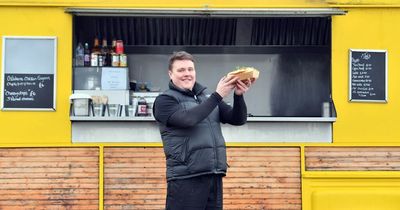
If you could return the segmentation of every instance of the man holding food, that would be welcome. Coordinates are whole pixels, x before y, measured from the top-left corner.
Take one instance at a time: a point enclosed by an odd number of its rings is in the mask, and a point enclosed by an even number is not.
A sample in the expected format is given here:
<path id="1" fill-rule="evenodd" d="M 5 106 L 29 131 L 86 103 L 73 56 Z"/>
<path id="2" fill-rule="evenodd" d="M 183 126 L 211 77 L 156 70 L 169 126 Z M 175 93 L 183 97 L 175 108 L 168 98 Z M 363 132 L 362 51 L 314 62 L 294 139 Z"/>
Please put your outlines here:
<path id="1" fill-rule="evenodd" d="M 167 187 L 166 210 L 187 210 L 222 209 L 223 202 L 222 195 L 222 178 L 226 173 L 227 169 L 226 150 L 225 141 L 222 134 L 220 123 L 227 123 L 233 125 L 242 125 L 246 123 L 247 117 L 247 110 L 243 95 L 250 87 L 252 83 L 258 76 L 258 72 L 240 71 L 248 75 L 244 76 L 236 71 L 221 78 L 214 92 L 207 98 L 205 91 L 206 87 L 196 82 L 196 74 L 193 55 L 182 51 L 174 53 L 170 58 L 168 74 L 170 78 L 169 89 L 157 97 L 154 103 L 153 113 L 159 124 L 160 132 L 166 157 L 167 173 Z M 221 100 L 234 91 L 234 99 L 233 108 Z"/>

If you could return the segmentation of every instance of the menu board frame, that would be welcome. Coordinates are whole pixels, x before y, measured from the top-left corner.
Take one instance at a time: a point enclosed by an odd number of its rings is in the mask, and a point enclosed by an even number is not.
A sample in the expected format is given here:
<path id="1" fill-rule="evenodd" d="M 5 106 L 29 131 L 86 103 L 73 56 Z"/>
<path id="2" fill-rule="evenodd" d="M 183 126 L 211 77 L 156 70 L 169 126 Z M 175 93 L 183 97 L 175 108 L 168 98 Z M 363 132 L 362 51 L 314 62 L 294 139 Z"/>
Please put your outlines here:
<path id="1" fill-rule="evenodd" d="M 388 89 L 387 70 L 388 72 L 388 61 L 387 50 L 364 49 L 363 49 L 350 49 L 349 52 L 349 101 L 354 102 L 368 102 L 383 103 L 387 103 Z M 382 97 L 375 99 L 364 99 L 353 97 L 352 90 L 357 87 L 353 87 L 353 72 L 354 70 L 352 65 L 353 63 L 353 53 L 356 53 L 365 53 L 369 55 L 369 56 L 379 54 L 383 54 L 384 56 L 384 97 Z M 370 70 L 377 70 L 382 69 L 382 66 L 378 66 L 376 67 L 371 67 L 372 69 Z M 376 85 L 372 87 L 375 89 Z M 374 78 L 370 78 L 371 81 Z"/>
<path id="2" fill-rule="evenodd" d="M 49 111 L 56 111 L 56 89 L 57 49 L 57 37 L 53 36 L 3 36 L 2 57 L 1 102 L 1 110 L 10 110 Z M 15 97 L 6 101 L 5 94 L 6 88 L 13 89 L 7 97 Z M 27 56 L 23 49 L 25 47 L 29 53 L 36 52 L 33 56 Z M 33 60 L 41 56 L 39 61 Z M 16 93 L 11 93 L 15 90 L 20 91 Z M 25 60 L 20 58 L 25 56 Z M 51 94 L 52 98 L 47 96 Z"/>

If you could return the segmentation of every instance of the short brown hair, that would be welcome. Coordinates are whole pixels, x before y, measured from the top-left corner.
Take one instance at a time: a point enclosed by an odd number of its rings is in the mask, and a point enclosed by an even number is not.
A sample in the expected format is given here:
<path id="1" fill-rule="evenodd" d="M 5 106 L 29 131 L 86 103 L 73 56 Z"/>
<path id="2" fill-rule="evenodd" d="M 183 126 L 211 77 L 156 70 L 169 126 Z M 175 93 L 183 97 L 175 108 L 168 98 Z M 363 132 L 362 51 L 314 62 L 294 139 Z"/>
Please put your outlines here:
<path id="1" fill-rule="evenodd" d="M 194 64 L 195 60 L 194 62 L 194 57 L 190 54 L 185 51 L 177 51 L 179 52 L 175 52 L 170 56 L 169 60 L 169 64 L 168 69 L 171 70 L 172 70 L 173 63 L 177 60 L 189 60 L 193 62 Z"/>

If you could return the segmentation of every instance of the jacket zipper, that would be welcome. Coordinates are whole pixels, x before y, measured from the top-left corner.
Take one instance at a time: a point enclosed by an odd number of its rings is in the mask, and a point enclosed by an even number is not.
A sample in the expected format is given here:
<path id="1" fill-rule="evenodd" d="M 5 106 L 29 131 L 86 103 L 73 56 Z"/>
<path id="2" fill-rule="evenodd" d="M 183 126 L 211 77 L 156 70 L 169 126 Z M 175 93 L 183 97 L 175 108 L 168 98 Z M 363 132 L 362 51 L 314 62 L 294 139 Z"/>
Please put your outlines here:
<path id="1" fill-rule="evenodd" d="M 212 135 L 213 141 L 214 151 L 215 157 L 214 168 L 215 172 L 217 172 L 218 166 L 218 156 L 216 144 L 216 139 L 211 123 L 211 121 L 208 116 L 207 119 L 208 125 L 209 127 Z M 197 95 L 194 95 L 194 98 L 197 103 L 200 104 L 200 100 L 199 102 Z"/>
<path id="2" fill-rule="evenodd" d="M 218 157 L 217 148 L 216 139 L 213 129 L 210 118 L 208 117 L 207 116 L 207 120 L 209 128 L 211 132 L 212 138 L 214 151 L 215 157 L 214 168 L 215 172 L 217 172 L 218 166 Z"/>
<path id="3" fill-rule="evenodd" d="M 216 138 L 212 127 L 211 122 L 209 118 L 207 118 L 208 123 L 210 128 L 213 139 L 214 148 L 215 158 L 215 165 L 214 170 L 217 171 L 218 167 L 218 155 L 217 151 Z"/>

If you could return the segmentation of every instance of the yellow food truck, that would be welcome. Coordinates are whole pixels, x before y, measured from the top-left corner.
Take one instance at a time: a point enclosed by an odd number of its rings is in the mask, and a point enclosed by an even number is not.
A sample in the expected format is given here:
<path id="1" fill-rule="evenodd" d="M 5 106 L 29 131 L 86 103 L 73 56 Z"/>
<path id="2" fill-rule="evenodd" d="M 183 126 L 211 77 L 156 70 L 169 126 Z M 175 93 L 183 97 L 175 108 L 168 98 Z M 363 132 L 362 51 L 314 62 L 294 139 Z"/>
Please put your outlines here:
<path id="1" fill-rule="evenodd" d="M 164 209 L 166 192 L 165 159 L 158 127 L 151 110 L 154 100 L 168 85 L 167 61 L 172 52 L 183 50 L 193 54 L 196 60 L 197 81 L 205 85 L 212 92 L 221 77 L 241 66 L 253 67 L 261 71 L 258 80 L 245 96 L 248 112 L 248 121 L 243 127 L 222 126 L 227 146 L 229 170 L 224 180 L 224 209 L 255 209 L 354 210 L 377 209 L 400 210 L 400 82 L 399 38 L 400 0 L 250 0 L 246 1 L 226 0 L 171 2 L 156 0 L 141 1 L 117 0 L 104 1 L 46 0 L 1 0 L 0 5 L 0 60 L 1 64 L 0 85 L 0 209 Z M 227 97 L 225 102 L 232 103 L 232 97 Z"/>

